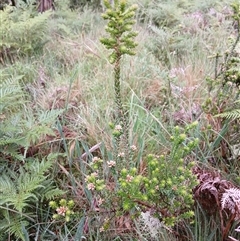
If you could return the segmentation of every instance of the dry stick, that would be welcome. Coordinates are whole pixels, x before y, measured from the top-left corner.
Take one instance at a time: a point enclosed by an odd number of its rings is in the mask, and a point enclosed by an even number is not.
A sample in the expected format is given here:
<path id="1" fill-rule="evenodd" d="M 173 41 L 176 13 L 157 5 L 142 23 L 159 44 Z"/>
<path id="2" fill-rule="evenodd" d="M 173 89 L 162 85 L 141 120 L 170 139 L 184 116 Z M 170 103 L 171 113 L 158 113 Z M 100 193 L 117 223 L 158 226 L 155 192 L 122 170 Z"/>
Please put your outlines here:
<path id="1" fill-rule="evenodd" d="M 89 149 L 89 152 L 88 150 L 89 153 L 87 153 L 87 152 L 83 153 L 79 159 L 77 160 L 85 159 L 89 154 L 90 152 L 91 153 L 98 149 L 99 149 L 102 144 L 102 142 L 101 142 L 99 143 L 98 143 Z"/>

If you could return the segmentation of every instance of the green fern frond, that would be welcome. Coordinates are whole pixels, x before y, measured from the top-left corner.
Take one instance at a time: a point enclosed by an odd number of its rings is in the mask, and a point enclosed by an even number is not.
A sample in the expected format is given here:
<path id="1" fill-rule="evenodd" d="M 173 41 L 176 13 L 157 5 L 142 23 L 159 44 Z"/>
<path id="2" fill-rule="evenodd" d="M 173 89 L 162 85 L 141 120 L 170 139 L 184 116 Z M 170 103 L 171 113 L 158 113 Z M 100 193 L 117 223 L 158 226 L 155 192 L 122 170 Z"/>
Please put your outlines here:
<path id="1" fill-rule="evenodd" d="M 48 190 L 46 191 L 45 189 L 43 194 L 45 199 L 50 200 L 51 200 L 57 197 L 61 196 L 67 192 L 65 192 L 57 188 L 53 187 L 50 186 Z"/>
<path id="2" fill-rule="evenodd" d="M 19 175 L 15 175 L 10 169 L 5 175 L 4 173 L 0 178 L 0 204 L 3 205 L 3 204 L 12 205 L 18 212 L 22 212 L 24 208 L 28 206 L 33 200 L 37 201 L 39 194 L 39 188 L 44 190 L 45 186 L 43 183 L 47 176 L 45 173 L 51 167 L 52 163 L 48 161 L 44 162 L 32 161 L 26 169 L 20 167 L 19 171 Z M 54 188 L 51 189 L 54 190 Z"/>
<path id="3" fill-rule="evenodd" d="M 30 193 L 36 189 L 40 187 L 44 187 L 40 184 L 45 178 L 47 178 L 42 175 L 38 173 L 37 173 L 34 175 L 33 173 L 29 173 L 25 171 L 20 171 L 20 175 L 17 180 L 17 182 L 19 189 L 19 193 Z"/>
<path id="4" fill-rule="evenodd" d="M 30 158 L 25 160 L 25 164 L 19 167 L 17 172 L 13 170 L 5 168 L 5 173 L 0 176 L 0 218 L 4 219 L 0 223 L 0 232 L 7 232 L 12 235 L 21 240 L 25 240 L 28 235 L 27 229 L 31 222 L 33 222 L 36 214 L 36 210 L 39 206 L 38 203 L 46 200 L 50 200 L 65 193 L 56 187 L 55 186 L 53 181 L 48 174 L 49 174 L 53 164 L 53 160 L 44 160 L 40 161 L 36 159 Z"/>
<path id="5" fill-rule="evenodd" d="M 27 200 L 31 199 L 29 198 L 34 196 L 35 195 L 30 192 L 26 192 L 29 190 L 31 191 L 31 188 L 28 187 L 29 188 L 26 188 L 27 184 L 25 184 L 25 187 L 20 186 L 20 187 L 16 185 L 16 182 L 11 180 L 9 176 L 5 175 L 1 175 L 3 176 L 0 179 L 0 183 L 1 187 L 0 192 L 0 205 L 4 205 L 4 204 L 13 206 L 18 212 L 22 212 L 22 210 L 26 205 L 27 207 Z M 35 184 L 31 184 L 31 187 L 34 185 Z"/>
<path id="6" fill-rule="evenodd" d="M 236 109 L 231 111 L 230 111 L 216 115 L 216 117 L 222 117 L 224 118 L 233 120 L 240 119 L 240 109 Z"/>
<path id="7" fill-rule="evenodd" d="M 12 138 L 5 138 L 7 139 L 3 138 L 0 138 L 0 146 L 4 145 L 13 144 L 20 144 L 22 140 L 23 139 L 18 138 L 20 139 Z M 0 135 L 1 137 L 1 133 Z"/>
<path id="8" fill-rule="evenodd" d="M 17 189 L 14 183 L 10 178 L 10 177 L 4 174 L 0 176 L 0 205 L 2 205 L 6 203 L 7 202 L 11 201 L 11 199 L 16 197 L 17 193 Z"/>
<path id="9" fill-rule="evenodd" d="M 24 98 L 24 94 L 21 87 L 19 83 L 19 80 L 24 76 L 18 76 L 14 78 L 9 78 L 8 76 L 4 75 L 2 71 L 0 72 L 1 80 L 2 80 L 0 84 L 0 113 L 6 113 L 6 109 L 7 110 L 14 108 L 19 108 L 24 102 L 23 103 Z"/>
<path id="10" fill-rule="evenodd" d="M 13 8 L 9 6 L 0 12 L 1 25 L 0 26 L 0 52 L 4 56 L 7 50 L 11 49 L 11 55 L 15 56 L 22 55 L 27 55 L 37 50 L 43 46 L 47 39 L 47 30 L 48 32 L 47 23 L 49 18 L 52 13 L 49 11 L 39 14 L 33 12 L 28 8 Z M 6 54 L 6 58 L 8 57 Z"/>
<path id="11" fill-rule="evenodd" d="M 43 159 L 42 161 L 38 161 L 36 158 L 33 162 L 32 160 L 31 163 L 26 163 L 25 170 L 26 168 L 26 172 L 29 172 L 34 174 L 34 173 L 38 176 L 44 176 L 45 172 L 46 172 L 52 167 L 53 163 L 54 162 L 47 160 L 49 161 L 47 161 Z"/>
<path id="12" fill-rule="evenodd" d="M 6 76 L 5 74 L 5 79 L 3 74 L 1 70 L 0 74 L 1 73 L 2 82 L 0 84 L 0 90 L 1 88 L 0 95 L 0 103 L 2 103 L 5 99 L 3 98 L 10 97 L 14 94 L 17 95 L 22 92 L 21 87 L 19 84 L 19 80 L 21 80 L 23 76 L 24 75 L 17 76 L 13 79 L 14 78 L 8 78 L 7 74 Z"/>
<path id="13" fill-rule="evenodd" d="M 51 135 L 54 136 L 55 134 L 52 129 L 52 128 L 45 125 L 34 125 L 29 129 L 27 130 L 26 128 L 25 133 L 25 138 L 24 138 L 22 143 L 25 147 L 29 147 L 29 146 L 33 145 L 39 141 L 39 139 L 40 139 L 47 135 Z"/>
<path id="14" fill-rule="evenodd" d="M 62 109 L 54 109 L 47 111 L 43 111 L 39 113 L 38 118 L 39 123 L 44 124 L 51 124 L 55 122 L 58 116 L 62 114 L 65 111 Z"/>
<path id="15" fill-rule="evenodd" d="M 2 229 L 6 232 L 10 233 L 12 235 L 14 234 L 16 238 L 20 239 L 21 240 L 25 240 L 22 230 L 29 225 L 29 222 L 25 219 L 19 214 L 7 214 L 9 215 L 5 215 L 5 219 L 3 220 L 7 221 L 8 226 Z M 1 227 L 0 225 L 0 229 L 1 231 Z"/>
<path id="16" fill-rule="evenodd" d="M 59 110 L 55 109 L 48 111 L 43 111 L 39 113 L 36 114 L 30 113 L 27 117 L 22 123 L 25 127 L 25 137 L 23 141 L 24 145 L 27 147 L 35 143 L 41 138 L 42 138 L 47 135 L 51 135 L 54 136 L 55 134 L 52 128 L 52 127 L 55 123 L 58 116 L 62 114 L 64 110 L 60 109 Z"/>
<path id="17" fill-rule="evenodd" d="M 17 147 L 15 149 L 11 146 L 12 147 L 8 147 L 7 150 L 5 150 L 0 147 L 0 153 L 4 155 L 6 157 L 11 157 L 15 160 L 24 162 L 24 156 L 18 153 L 17 149 L 16 151 Z M 4 157 L 3 159 L 5 160 Z M 1 155 L 0 157 L 1 159 Z"/>

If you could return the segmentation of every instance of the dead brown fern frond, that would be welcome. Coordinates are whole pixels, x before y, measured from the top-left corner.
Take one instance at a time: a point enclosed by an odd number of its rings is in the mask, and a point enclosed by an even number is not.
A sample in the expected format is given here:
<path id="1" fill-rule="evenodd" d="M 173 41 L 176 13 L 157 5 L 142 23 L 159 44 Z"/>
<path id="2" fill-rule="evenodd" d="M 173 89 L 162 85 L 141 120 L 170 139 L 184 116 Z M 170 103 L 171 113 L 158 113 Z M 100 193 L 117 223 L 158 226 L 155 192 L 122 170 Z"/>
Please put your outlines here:
<path id="1" fill-rule="evenodd" d="M 222 179 L 219 173 L 215 171 L 209 171 L 198 168 L 194 170 L 195 175 L 196 174 L 199 181 L 199 185 L 194 189 L 194 196 L 195 200 L 199 202 L 204 209 L 209 215 L 213 215 L 217 213 L 220 208 L 220 201 L 222 196 L 226 189 L 232 188 L 233 184 L 230 182 L 224 179 Z"/>
<path id="2" fill-rule="evenodd" d="M 239 220 L 240 218 L 240 189 L 236 188 L 229 188 L 231 189 L 227 189 L 223 194 L 221 200 L 221 204 L 222 210 L 229 210 L 231 214 L 235 216 L 234 220 Z"/>
<path id="3" fill-rule="evenodd" d="M 212 216 L 219 217 L 220 221 L 222 237 L 222 241 L 225 241 L 234 222 L 240 220 L 240 189 L 234 186 L 230 181 L 226 180 L 221 177 L 220 173 L 217 172 L 204 170 L 205 169 L 196 168 L 194 171 L 197 176 L 199 181 L 199 185 L 194 189 L 194 197 L 197 202 L 201 205 L 208 215 Z"/>

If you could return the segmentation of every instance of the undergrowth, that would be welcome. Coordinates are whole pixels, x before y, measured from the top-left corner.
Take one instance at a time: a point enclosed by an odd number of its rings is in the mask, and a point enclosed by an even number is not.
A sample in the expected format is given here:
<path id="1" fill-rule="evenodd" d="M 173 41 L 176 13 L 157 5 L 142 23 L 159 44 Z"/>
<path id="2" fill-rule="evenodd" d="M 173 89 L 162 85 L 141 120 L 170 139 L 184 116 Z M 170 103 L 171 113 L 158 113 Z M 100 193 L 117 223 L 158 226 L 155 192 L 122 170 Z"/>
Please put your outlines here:
<path id="1" fill-rule="evenodd" d="M 0 128 L 0 240 L 153 240 L 226 241 L 239 240 L 239 187 L 240 183 L 239 162 L 240 149 L 239 136 L 239 101 L 240 7 L 238 2 L 228 0 L 220 1 L 146 1 L 124 0 L 106 1 L 56 1 L 54 10 L 39 14 L 33 2 L 20 1 L 17 7 L 5 5 L 0 12 L 1 23 L 0 30 Z"/>

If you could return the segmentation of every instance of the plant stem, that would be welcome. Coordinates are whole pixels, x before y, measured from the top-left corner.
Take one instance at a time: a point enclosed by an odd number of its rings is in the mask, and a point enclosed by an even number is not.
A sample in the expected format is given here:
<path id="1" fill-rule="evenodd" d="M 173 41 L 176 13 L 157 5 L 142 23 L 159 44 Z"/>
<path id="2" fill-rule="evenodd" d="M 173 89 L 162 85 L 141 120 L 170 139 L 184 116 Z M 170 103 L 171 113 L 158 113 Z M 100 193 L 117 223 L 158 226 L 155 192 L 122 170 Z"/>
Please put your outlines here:
<path id="1" fill-rule="evenodd" d="M 129 158 L 129 141 L 128 122 L 128 114 L 126 110 L 124 109 L 122 101 L 121 88 L 121 77 L 120 79 L 121 68 L 120 63 L 122 54 L 118 51 L 117 52 L 117 56 L 114 69 L 114 80 L 115 96 L 115 100 L 117 108 L 117 118 L 123 129 L 123 137 L 122 135 L 123 140 L 124 152 L 125 156 L 125 160 L 128 160 Z M 120 149 L 120 146 L 118 146 L 118 149 Z M 120 145 L 120 142 L 117 144 Z"/>

